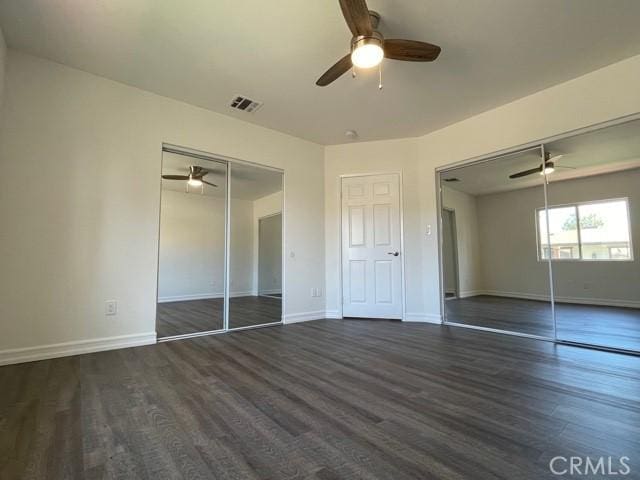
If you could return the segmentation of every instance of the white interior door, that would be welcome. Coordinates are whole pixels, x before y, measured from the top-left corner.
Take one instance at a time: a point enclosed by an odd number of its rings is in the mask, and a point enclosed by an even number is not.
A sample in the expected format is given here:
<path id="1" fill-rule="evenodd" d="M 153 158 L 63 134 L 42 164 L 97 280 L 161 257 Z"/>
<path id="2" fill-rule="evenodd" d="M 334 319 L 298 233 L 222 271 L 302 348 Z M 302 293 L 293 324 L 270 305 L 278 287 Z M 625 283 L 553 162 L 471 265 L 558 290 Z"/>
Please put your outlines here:
<path id="1" fill-rule="evenodd" d="M 402 319 L 402 267 L 400 205 L 400 183 L 398 174 L 386 174 L 343 178 L 342 183 L 342 266 L 343 292 L 343 317 L 383 318 Z"/>

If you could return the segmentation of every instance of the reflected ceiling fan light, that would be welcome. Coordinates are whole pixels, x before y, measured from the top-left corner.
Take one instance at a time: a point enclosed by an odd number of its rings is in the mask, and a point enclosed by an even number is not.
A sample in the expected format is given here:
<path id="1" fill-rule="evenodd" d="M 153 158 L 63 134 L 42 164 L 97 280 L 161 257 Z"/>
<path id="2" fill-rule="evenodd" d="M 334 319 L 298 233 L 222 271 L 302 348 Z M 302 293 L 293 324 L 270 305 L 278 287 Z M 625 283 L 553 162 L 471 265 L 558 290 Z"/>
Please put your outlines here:
<path id="1" fill-rule="evenodd" d="M 382 40 L 375 37 L 364 37 L 357 40 L 353 43 L 351 58 L 352 63 L 356 67 L 365 69 L 374 67 L 380 64 L 384 57 L 384 51 L 382 47 Z"/>
<path id="2" fill-rule="evenodd" d="M 194 178 L 190 175 L 189 177 L 188 184 L 189 186 L 194 187 L 202 187 L 203 183 L 200 179 Z"/>
<path id="3" fill-rule="evenodd" d="M 548 175 L 554 172 L 555 171 L 554 164 L 553 162 L 547 162 L 543 170 L 541 166 L 540 176 L 541 175 Z"/>

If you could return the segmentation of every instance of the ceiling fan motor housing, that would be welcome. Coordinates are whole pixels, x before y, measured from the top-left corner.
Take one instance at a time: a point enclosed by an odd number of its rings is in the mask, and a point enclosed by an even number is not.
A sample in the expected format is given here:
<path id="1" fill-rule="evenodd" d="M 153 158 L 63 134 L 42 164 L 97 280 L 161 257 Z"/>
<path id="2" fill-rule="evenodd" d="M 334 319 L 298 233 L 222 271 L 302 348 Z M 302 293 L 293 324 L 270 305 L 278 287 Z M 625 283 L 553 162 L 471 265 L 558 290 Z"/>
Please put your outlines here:
<path id="1" fill-rule="evenodd" d="M 371 10 L 369 10 L 369 14 L 373 30 L 377 30 L 380 20 L 381 16 L 378 12 Z"/>
<path id="2" fill-rule="evenodd" d="M 373 28 L 371 35 L 366 35 L 354 36 L 351 41 L 351 53 L 358 48 L 366 45 L 373 44 L 378 46 L 383 49 L 384 45 L 384 37 L 377 29 L 380 20 L 380 16 L 377 12 L 369 10 L 371 21 Z"/>
<path id="3" fill-rule="evenodd" d="M 384 38 L 378 31 L 373 31 L 371 36 L 357 36 L 352 38 L 351 45 L 351 52 L 355 51 L 356 49 L 366 45 L 374 44 L 382 48 L 384 47 Z"/>

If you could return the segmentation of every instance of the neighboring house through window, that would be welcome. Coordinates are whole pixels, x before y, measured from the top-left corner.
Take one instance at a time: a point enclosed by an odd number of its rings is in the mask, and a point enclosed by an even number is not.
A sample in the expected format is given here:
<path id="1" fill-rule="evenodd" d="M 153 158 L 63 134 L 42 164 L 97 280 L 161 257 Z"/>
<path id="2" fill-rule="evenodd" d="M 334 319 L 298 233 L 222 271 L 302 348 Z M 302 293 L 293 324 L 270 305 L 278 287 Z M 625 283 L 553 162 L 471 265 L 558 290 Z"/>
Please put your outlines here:
<path id="1" fill-rule="evenodd" d="M 579 203 L 548 207 L 548 218 L 549 236 L 547 236 L 547 220 L 544 208 L 537 209 L 536 214 L 538 238 L 538 260 L 577 260 L 588 261 L 611 260 L 633 260 L 630 227 L 628 198 L 608 200 Z"/>

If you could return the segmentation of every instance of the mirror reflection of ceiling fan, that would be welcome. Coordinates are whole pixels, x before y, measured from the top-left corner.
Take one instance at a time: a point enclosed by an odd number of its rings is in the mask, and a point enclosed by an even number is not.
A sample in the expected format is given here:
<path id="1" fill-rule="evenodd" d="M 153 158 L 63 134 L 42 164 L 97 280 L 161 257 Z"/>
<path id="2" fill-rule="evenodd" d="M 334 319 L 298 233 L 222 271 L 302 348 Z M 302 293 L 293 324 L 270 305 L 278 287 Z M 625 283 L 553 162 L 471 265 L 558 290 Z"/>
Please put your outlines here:
<path id="1" fill-rule="evenodd" d="M 340 6 L 347 25 L 353 36 L 351 40 L 351 53 L 347 54 L 331 67 L 317 80 L 316 85 L 325 86 L 333 82 L 353 67 L 364 68 L 371 68 L 379 65 L 384 58 L 404 61 L 421 62 L 427 62 L 434 61 L 441 52 L 441 47 L 424 42 L 400 39 L 385 39 L 378 29 L 380 15 L 376 12 L 369 10 L 365 0 L 339 0 Z M 378 88 L 382 88 L 381 81 Z"/>
<path id="2" fill-rule="evenodd" d="M 531 175 L 537 173 L 541 175 L 548 175 L 554 172 L 556 168 L 575 169 L 575 167 L 570 167 L 559 165 L 557 164 L 563 156 L 562 154 L 552 156 L 549 152 L 545 153 L 545 158 L 544 162 L 537 167 L 512 174 L 508 177 L 511 179 L 515 179 Z"/>
<path id="3" fill-rule="evenodd" d="M 189 191 L 189 187 L 201 188 L 201 193 L 204 193 L 204 184 L 214 187 L 218 187 L 217 185 L 204 180 L 204 177 L 211 172 L 210 171 L 199 166 L 190 166 L 188 175 L 176 175 L 170 174 L 162 175 L 162 178 L 166 180 L 173 180 L 186 181 L 186 190 Z"/>

